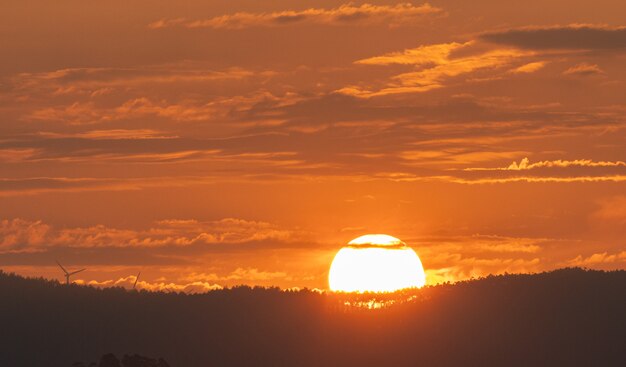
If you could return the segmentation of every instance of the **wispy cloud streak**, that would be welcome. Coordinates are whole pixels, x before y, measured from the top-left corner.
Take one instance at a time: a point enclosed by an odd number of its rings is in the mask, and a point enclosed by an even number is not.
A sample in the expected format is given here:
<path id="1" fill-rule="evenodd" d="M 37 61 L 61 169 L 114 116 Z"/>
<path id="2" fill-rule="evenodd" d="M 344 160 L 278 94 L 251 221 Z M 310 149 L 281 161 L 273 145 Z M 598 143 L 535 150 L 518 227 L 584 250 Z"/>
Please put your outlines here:
<path id="1" fill-rule="evenodd" d="M 541 161 L 533 163 L 527 157 L 522 159 L 519 163 L 514 161 L 508 167 L 486 168 L 465 168 L 464 171 L 517 171 L 530 170 L 538 168 L 556 168 L 579 167 L 626 167 L 626 162 L 622 161 L 594 161 L 590 159 L 564 160 Z"/>
<path id="2" fill-rule="evenodd" d="M 185 18 L 163 19 L 151 23 L 147 26 L 152 29 L 159 29 L 171 27 L 226 29 L 242 29 L 252 27 L 270 27 L 287 26 L 297 24 L 346 25 L 381 23 L 385 22 L 391 26 L 405 25 L 414 22 L 423 15 L 441 13 L 442 10 L 427 4 L 417 6 L 410 3 L 402 3 L 394 5 L 374 5 L 370 4 L 354 5 L 350 3 L 342 5 L 336 8 L 327 9 L 323 8 L 311 8 L 303 10 L 289 10 L 265 13 L 240 12 L 201 20 L 189 20 Z"/>

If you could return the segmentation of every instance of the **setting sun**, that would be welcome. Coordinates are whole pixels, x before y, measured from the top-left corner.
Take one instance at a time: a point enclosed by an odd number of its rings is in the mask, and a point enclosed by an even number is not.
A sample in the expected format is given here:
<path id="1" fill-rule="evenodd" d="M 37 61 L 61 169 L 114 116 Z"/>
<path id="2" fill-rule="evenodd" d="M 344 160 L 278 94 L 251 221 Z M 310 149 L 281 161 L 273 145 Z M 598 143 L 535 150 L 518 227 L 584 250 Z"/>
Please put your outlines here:
<path id="1" fill-rule="evenodd" d="M 382 234 L 369 234 L 357 238 L 351 241 L 337 253 L 331 265 L 329 275 L 329 286 L 332 291 L 351 292 L 390 292 L 406 288 L 421 287 L 425 284 L 425 273 L 421 262 L 417 254 L 402 241 L 394 237 Z"/>

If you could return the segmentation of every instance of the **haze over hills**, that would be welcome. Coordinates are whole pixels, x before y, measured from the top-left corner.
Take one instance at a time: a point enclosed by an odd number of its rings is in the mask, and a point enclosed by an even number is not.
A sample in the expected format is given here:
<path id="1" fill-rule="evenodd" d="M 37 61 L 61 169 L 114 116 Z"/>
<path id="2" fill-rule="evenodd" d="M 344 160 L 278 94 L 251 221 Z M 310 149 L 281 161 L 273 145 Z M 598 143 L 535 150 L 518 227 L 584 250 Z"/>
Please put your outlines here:
<path id="1" fill-rule="evenodd" d="M 195 295 L 128 291 L 120 288 L 100 289 L 76 285 L 66 286 L 53 281 L 27 278 L 0 272 L 0 366 L 69 366 L 78 361 L 89 363 L 107 353 L 144 355 L 164 358 L 172 367 L 219 366 L 581 366 L 624 366 L 626 361 L 626 271 L 603 272 L 571 268 L 538 274 L 492 276 L 478 280 L 437 286 L 396 294 L 400 298 L 413 300 L 381 309 L 371 310 L 345 305 L 374 297 L 370 295 L 340 295 L 307 291 L 282 291 L 276 288 L 239 287 Z"/>

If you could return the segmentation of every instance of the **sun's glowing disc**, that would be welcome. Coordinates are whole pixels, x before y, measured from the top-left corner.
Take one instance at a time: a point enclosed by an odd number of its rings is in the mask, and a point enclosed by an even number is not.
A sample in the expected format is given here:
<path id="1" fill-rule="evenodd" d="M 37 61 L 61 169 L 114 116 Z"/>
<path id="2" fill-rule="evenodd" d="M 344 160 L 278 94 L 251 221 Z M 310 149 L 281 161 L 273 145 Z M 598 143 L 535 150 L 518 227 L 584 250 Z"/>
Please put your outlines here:
<path id="1" fill-rule="evenodd" d="M 422 264 L 417 254 L 402 241 L 394 237 L 382 234 L 372 234 L 359 237 L 351 241 L 337 253 L 331 265 L 329 276 L 329 286 L 332 291 L 353 292 L 390 292 L 406 288 L 421 287 L 425 284 L 425 275 Z"/>

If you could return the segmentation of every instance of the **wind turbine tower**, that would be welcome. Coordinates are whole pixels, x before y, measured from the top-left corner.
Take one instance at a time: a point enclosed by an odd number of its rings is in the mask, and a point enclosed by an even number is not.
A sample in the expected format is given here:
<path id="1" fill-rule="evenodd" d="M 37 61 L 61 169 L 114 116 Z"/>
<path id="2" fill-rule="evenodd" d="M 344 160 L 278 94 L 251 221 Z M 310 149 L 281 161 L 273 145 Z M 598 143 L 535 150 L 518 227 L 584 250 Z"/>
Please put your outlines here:
<path id="1" fill-rule="evenodd" d="M 56 262 L 63 271 L 65 275 L 66 280 L 66 284 L 69 285 L 70 283 L 70 276 L 71 276 L 78 273 L 83 271 L 87 269 L 84 268 L 76 271 L 70 272 L 68 272 L 57 260 Z"/>

